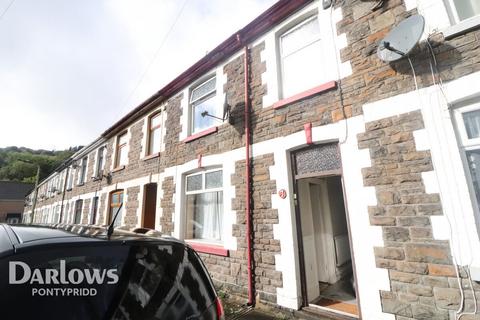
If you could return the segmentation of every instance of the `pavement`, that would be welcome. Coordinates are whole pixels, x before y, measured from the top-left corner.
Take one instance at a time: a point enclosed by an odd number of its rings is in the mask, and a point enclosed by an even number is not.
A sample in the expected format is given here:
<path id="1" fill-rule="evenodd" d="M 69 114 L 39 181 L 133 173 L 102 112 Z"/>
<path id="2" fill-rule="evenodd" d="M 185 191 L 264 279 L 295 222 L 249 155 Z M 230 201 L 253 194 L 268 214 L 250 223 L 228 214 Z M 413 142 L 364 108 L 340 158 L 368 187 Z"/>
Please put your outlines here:
<path id="1" fill-rule="evenodd" d="M 238 312 L 238 313 L 231 315 L 226 318 L 228 320 L 247 320 L 245 319 L 251 320 L 249 319 L 256 320 L 266 320 L 279 319 L 279 318 L 263 312 L 259 310 L 250 309 L 248 310 L 243 310 Z"/>

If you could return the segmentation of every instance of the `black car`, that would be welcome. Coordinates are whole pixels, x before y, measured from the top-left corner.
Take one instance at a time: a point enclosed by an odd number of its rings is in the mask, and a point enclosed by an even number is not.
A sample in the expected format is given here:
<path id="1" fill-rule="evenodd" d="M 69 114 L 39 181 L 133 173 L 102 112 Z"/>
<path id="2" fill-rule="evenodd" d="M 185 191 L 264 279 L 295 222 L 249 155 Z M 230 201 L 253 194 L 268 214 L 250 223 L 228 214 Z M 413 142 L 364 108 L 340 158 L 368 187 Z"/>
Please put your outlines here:
<path id="1" fill-rule="evenodd" d="M 195 251 L 180 241 L 172 238 L 150 236 L 143 234 L 118 230 L 110 234 L 103 228 L 74 225 L 35 226 L 30 225 L 0 225 L 0 319 L 223 319 L 223 310 L 212 283 L 201 260 Z"/>

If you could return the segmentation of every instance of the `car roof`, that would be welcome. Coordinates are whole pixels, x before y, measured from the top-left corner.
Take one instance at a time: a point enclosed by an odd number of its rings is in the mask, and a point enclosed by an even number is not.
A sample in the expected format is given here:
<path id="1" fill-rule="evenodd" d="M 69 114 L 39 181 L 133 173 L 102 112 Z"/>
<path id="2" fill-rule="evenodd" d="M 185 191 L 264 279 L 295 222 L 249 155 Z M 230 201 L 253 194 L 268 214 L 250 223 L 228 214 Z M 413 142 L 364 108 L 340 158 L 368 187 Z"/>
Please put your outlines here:
<path id="1" fill-rule="evenodd" d="M 105 227 L 82 225 L 59 224 L 43 225 L 24 225 L 20 224 L 16 225 L 0 224 L 0 257 L 15 249 L 40 245 L 57 244 L 61 243 L 66 244 L 70 244 L 82 242 L 90 242 L 94 241 L 101 242 L 120 241 L 124 242 L 139 241 L 166 241 L 182 243 L 181 241 L 170 237 L 158 237 L 159 233 L 154 234 L 155 238 L 150 234 L 144 234 L 126 230 L 116 229 L 110 237 L 107 237 L 107 232 Z M 141 232 L 145 232 L 144 228 Z"/>

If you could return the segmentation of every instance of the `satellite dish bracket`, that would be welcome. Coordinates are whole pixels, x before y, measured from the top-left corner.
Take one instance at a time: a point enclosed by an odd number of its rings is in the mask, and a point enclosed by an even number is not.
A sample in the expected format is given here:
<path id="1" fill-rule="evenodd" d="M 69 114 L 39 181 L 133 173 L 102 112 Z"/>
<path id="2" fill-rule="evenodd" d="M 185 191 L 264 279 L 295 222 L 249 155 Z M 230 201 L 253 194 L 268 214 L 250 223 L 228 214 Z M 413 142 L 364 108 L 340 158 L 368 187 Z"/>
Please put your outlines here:
<path id="1" fill-rule="evenodd" d="M 383 41 L 382 43 L 382 47 L 388 50 L 396 53 L 402 56 L 406 56 L 407 55 L 403 52 L 395 48 L 390 45 L 390 42 L 386 41 Z"/>

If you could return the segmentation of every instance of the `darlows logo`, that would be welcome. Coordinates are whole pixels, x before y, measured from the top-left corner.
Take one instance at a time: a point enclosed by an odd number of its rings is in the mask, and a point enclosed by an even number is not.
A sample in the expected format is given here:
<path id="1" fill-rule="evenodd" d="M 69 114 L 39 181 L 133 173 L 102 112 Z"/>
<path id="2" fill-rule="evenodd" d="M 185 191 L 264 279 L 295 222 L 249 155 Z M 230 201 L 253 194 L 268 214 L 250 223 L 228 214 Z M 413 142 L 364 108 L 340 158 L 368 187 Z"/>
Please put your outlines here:
<path id="1" fill-rule="evenodd" d="M 71 295 L 75 296 L 96 295 L 97 289 L 84 287 L 88 285 L 115 284 L 119 281 L 118 269 L 82 269 L 74 268 L 67 270 L 65 260 L 60 260 L 60 264 L 58 269 L 49 268 L 43 269 L 34 268 L 32 270 L 29 265 L 20 261 L 9 261 L 9 283 L 15 285 L 26 284 L 37 285 L 47 285 L 47 288 L 32 288 L 32 295 Z M 81 286 L 82 288 L 68 288 L 69 285 Z M 50 285 L 62 285 L 62 287 L 55 288 Z"/>

